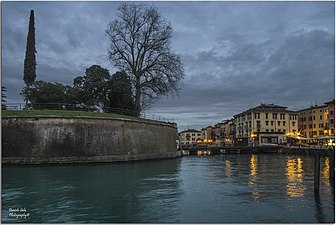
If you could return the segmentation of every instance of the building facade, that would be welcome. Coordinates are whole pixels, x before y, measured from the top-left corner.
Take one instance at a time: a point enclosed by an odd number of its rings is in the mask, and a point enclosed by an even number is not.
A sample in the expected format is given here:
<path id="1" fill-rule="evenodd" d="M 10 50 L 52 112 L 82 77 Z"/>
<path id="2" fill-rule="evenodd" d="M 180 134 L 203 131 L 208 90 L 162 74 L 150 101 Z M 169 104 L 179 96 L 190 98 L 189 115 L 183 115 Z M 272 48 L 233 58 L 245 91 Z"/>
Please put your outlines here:
<path id="1" fill-rule="evenodd" d="M 328 109 L 328 123 L 327 125 L 328 135 L 335 135 L 335 99 L 332 100 L 332 101 L 324 103 L 325 104 L 327 105 Z"/>
<path id="2" fill-rule="evenodd" d="M 251 145 L 258 144 L 267 144 L 265 143 L 280 144 L 286 142 L 286 133 L 298 133 L 298 118 L 297 113 L 293 111 L 287 110 L 287 107 L 280 106 L 272 104 L 262 104 L 258 106 L 245 111 L 234 116 L 235 134 L 235 143 L 240 142 Z"/>
<path id="3" fill-rule="evenodd" d="M 334 100 L 329 102 L 328 102 L 321 106 L 314 105 L 309 108 L 303 109 L 298 111 L 299 119 L 299 130 L 303 136 L 313 140 L 325 136 L 334 135 Z"/>
<path id="4" fill-rule="evenodd" d="M 224 140 L 224 144 L 227 145 L 233 145 L 234 143 L 234 136 L 235 132 L 234 119 L 231 119 L 223 121 L 223 126 Z"/>
<path id="5" fill-rule="evenodd" d="M 188 145 L 197 143 L 198 140 L 202 140 L 203 139 L 203 135 L 202 135 L 201 131 L 193 129 L 190 129 L 183 131 L 179 133 L 179 140 L 181 145 Z"/>

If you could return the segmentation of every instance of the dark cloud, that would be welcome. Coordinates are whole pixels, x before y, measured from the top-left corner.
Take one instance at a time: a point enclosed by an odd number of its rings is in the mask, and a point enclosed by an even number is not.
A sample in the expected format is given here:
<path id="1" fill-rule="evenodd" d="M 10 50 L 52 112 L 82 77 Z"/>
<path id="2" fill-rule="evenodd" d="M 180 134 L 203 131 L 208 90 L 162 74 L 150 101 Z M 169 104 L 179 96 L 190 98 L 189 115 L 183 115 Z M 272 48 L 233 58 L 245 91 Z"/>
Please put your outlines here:
<path id="1" fill-rule="evenodd" d="M 179 97 L 163 97 L 146 113 L 156 113 L 176 120 L 180 128 L 199 128 L 219 122 L 260 103 L 273 103 L 287 106 L 294 111 L 316 102 L 320 104 L 334 98 L 335 50 L 334 2 L 144 2 L 156 6 L 165 18 L 171 21 L 174 30 L 172 44 L 173 51 L 180 55 L 185 69 L 185 77 Z M 116 18 L 115 14 L 120 2 L 3 2 L 2 19 L 2 80 L 7 89 L 8 102 L 22 102 L 23 98 L 19 94 L 23 86 L 22 74 L 29 14 L 29 9 L 34 9 L 36 18 L 37 78 L 43 80 L 71 84 L 74 77 L 83 74 L 86 68 L 94 64 L 99 64 L 113 72 L 117 71 L 106 58 L 109 41 L 105 34 L 105 30 L 109 22 Z"/>

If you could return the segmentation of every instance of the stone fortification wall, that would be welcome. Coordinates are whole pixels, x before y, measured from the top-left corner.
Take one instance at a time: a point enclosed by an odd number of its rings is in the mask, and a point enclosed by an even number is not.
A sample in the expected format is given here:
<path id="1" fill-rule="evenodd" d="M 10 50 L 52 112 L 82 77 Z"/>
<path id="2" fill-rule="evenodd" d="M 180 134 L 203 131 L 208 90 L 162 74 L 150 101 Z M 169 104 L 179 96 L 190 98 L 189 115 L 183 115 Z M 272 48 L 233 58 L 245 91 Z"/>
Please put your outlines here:
<path id="1" fill-rule="evenodd" d="M 2 162 L 5 164 L 30 164 L 53 163 L 74 163 L 107 162 L 137 160 L 176 157 L 176 146 L 177 128 L 170 124 L 142 121 L 136 121 L 124 119 L 89 118 L 79 117 L 66 118 L 62 117 L 2 117 Z"/>

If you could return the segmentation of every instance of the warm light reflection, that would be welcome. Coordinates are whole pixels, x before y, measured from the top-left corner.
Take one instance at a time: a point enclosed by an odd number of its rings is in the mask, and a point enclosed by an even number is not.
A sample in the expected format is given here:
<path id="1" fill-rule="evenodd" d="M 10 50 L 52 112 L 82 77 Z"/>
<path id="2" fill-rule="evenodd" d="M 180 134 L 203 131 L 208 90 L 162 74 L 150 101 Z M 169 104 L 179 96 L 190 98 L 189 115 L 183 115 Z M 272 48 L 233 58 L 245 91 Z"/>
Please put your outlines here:
<path id="1" fill-rule="evenodd" d="M 257 174 L 257 167 L 258 159 L 256 155 L 252 155 L 250 161 L 250 170 L 251 176 L 256 176 Z"/>
<path id="2" fill-rule="evenodd" d="M 257 172 L 258 172 L 257 168 L 258 164 L 258 160 L 257 155 L 252 155 L 250 161 L 250 170 L 249 187 L 253 189 L 255 189 L 251 192 L 253 200 L 258 200 L 260 197 L 260 193 L 256 191 L 255 190 L 257 183 Z"/>
<path id="3" fill-rule="evenodd" d="M 287 186 L 287 195 L 290 197 L 302 197 L 304 196 L 304 192 L 306 188 L 303 184 L 303 171 L 302 164 L 303 162 L 300 157 L 296 159 L 288 158 L 287 162 L 286 173 L 287 178 L 288 182 Z"/>
<path id="4" fill-rule="evenodd" d="M 231 164 L 230 160 L 226 160 L 225 163 L 225 175 L 228 177 L 232 176 L 231 175 Z"/>
<path id="5" fill-rule="evenodd" d="M 329 157 L 327 157 L 326 156 L 325 161 L 322 173 L 322 179 L 324 184 L 325 182 L 325 185 L 329 187 L 330 186 L 329 177 L 330 168 L 329 167 Z"/>

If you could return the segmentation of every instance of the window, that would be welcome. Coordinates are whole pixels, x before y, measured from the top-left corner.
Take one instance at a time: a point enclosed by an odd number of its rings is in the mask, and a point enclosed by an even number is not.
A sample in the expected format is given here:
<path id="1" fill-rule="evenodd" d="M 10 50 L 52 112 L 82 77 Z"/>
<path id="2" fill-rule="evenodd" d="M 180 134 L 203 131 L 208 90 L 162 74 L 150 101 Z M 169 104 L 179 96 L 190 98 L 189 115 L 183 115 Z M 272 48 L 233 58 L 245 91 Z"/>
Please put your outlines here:
<path id="1" fill-rule="evenodd" d="M 292 121 L 292 126 L 295 126 L 295 121 Z"/>
<path id="2" fill-rule="evenodd" d="M 315 120 L 315 116 L 313 116 L 313 120 Z"/>
<path id="3" fill-rule="evenodd" d="M 255 119 L 260 119 L 260 113 L 255 113 L 254 115 Z"/>
<path id="4" fill-rule="evenodd" d="M 266 132 L 269 132 L 269 129 L 266 129 Z"/>
<path id="5" fill-rule="evenodd" d="M 320 116 L 320 120 L 324 119 L 323 118 L 321 114 Z"/>
<path id="6" fill-rule="evenodd" d="M 286 129 L 283 129 L 283 132 L 286 133 Z"/>
<path id="7" fill-rule="evenodd" d="M 273 119 L 277 119 L 277 113 L 273 113 Z"/>
<path id="8" fill-rule="evenodd" d="M 274 132 L 274 129 L 271 129 L 271 132 Z"/>
<path id="9" fill-rule="evenodd" d="M 333 118 L 332 120 L 331 118 L 330 123 L 333 124 L 334 122 Z"/>
<path id="10" fill-rule="evenodd" d="M 283 121 L 283 126 L 286 126 L 286 121 Z"/>
<path id="11" fill-rule="evenodd" d="M 268 113 L 265 113 L 266 119 L 268 119 Z"/>
<path id="12" fill-rule="evenodd" d="M 325 133 L 323 131 L 319 131 L 319 135 L 323 135 Z"/>
<path id="13" fill-rule="evenodd" d="M 312 129 L 312 125 L 310 123 L 309 128 Z"/>
<path id="14" fill-rule="evenodd" d="M 316 128 L 316 124 L 313 124 L 313 127 Z"/>
<path id="15" fill-rule="evenodd" d="M 280 126 L 281 122 L 282 121 L 277 121 L 278 126 Z"/>
<path id="16" fill-rule="evenodd" d="M 261 126 L 260 121 L 256 121 L 257 125 L 257 128 L 260 128 Z"/>
<path id="17" fill-rule="evenodd" d="M 333 110 L 330 110 L 330 115 L 333 115 Z"/>
<path id="18" fill-rule="evenodd" d="M 192 133 L 192 136 L 195 136 L 195 133 Z"/>
<path id="19" fill-rule="evenodd" d="M 275 125 L 274 124 L 274 121 L 271 121 L 271 126 Z"/>
<path id="20" fill-rule="evenodd" d="M 269 121 L 265 121 L 266 126 L 268 126 L 269 125 Z"/>

